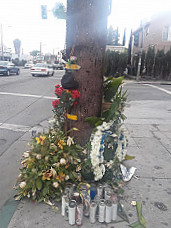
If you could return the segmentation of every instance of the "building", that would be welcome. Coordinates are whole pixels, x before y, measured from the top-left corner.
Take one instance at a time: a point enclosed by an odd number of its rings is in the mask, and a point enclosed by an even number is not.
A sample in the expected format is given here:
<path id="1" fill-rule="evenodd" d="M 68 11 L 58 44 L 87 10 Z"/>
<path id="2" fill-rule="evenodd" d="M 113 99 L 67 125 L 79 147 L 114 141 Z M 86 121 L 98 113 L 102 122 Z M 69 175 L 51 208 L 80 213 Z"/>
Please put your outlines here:
<path id="1" fill-rule="evenodd" d="M 0 50 L 0 60 L 3 60 L 10 61 L 12 58 L 11 48 L 8 48 L 5 46 L 2 47 L 1 45 Z"/>
<path id="2" fill-rule="evenodd" d="M 157 14 L 152 17 L 151 21 L 145 24 L 142 24 L 137 30 L 133 32 L 133 36 L 132 55 L 132 59 L 134 58 L 133 57 L 138 55 L 143 49 L 146 53 L 149 47 L 153 47 L 156 54 L 157 50 L 161 50 L 163 49 L 165 53 L 170 50 L 171 46 L 171 11 L 167 11 L 169 12 L 164 12 Z"/>

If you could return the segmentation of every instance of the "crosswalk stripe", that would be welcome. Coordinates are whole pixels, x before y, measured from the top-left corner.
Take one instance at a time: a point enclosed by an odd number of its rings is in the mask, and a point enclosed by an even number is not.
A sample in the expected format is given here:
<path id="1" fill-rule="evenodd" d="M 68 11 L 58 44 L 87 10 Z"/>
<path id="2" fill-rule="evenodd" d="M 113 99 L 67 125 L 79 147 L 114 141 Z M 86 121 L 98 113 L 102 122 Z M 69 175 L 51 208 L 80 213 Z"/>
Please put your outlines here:
<path id="1" fill-rule="evenodd" d="M 0 91 L 0 95 L 10 95 L 14 96 L 27 97 L 41 98 L 48 99 L 56 99 L 56 97 L 45 96 L 39 95 L 26 94 L 16 93 L 1 92 Z"/>
<path id="2" fill-rule="evenodd" d="M 154 88 L 155 88 L 164 92 L 170 95 L 171 95 L 171 91 L 169 91 L 167 90 L 154 85 L 148 84 L 143 84 Z"/>

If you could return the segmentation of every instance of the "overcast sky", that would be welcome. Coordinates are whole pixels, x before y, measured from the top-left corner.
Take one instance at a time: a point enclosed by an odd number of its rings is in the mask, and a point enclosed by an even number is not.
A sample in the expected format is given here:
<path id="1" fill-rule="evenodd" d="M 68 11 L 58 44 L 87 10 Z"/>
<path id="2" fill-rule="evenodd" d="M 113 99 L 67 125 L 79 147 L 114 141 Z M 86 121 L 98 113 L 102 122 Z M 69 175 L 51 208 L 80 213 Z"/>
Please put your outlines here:
<path id="1" fill-rule="evenodd" d="M 65 20 L 57 20 L 52 14 L 51 10 L 55 4 L 59 0 L 0 0 L 0 24 L 2 24 L 3 30 L 3 44 L 13 49 L 13 40 L 17 38 L 21 40 L 23 52 L 28 53 L 33 50 L 40 50 L 40 41 L 42 44 L 42 52 L 44 53 L 53 52 L 57 53 L 57 51 L 64 48 L 65 40 L 66 24 Z M 122 34 L 125 27 L 127 28 L 127 34 L 129 34 L 131 27 L 134 31 L 139 25 L 141 20 L 145 21 L 149 19 L 151 15 L 159 11 L 164 10 L 171 10 L 171 0 L 123 0 L 115 1 L 117 0 L 112 0 L 112 10 L 111 14 L 108 19 L 108 26 L 112 25 L 114 28 L 119 27 L 119 32 Z M 41 20 L 41 5 L 47 5 L 49 11 L 47 20 Z M 59 1 L 66 5 L 66 0 L 61 0 Z M 127 41 L 129 38 L 127 35 Z"/>

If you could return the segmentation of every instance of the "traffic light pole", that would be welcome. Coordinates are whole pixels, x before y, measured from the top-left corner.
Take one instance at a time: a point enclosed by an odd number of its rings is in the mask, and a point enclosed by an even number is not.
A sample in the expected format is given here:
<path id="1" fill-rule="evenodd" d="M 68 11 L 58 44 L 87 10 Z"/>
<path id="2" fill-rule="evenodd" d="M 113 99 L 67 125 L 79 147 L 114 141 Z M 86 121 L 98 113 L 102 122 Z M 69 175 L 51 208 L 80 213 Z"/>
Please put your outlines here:
<path id="1" fill-rule="evenodd" d="M 3 40 L 3 32 L 2 23 L 1 26 L 1 60 L 4 60 L 4 53 Z"/>
<path id="2" fill-rule="evenodd" d="M 142 23 L 142 35 L 141 46 L 141 50 L 139 54 L 139 55 L 138 69 L 137 72 L 136 81 L 139 81 L 141 66 L 142 54 L 143 50 L 144 36 L 144 26 Z"/>

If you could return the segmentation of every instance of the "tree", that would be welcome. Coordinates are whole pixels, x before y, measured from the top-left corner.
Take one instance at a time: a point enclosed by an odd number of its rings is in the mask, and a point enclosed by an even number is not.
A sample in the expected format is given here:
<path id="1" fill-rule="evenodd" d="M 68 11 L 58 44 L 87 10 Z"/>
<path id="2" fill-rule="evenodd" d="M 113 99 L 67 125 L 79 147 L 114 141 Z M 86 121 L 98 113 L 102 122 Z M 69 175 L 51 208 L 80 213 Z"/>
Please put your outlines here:
<path id="1" fill-rule="evenodd" d="M 15 50 L 15 53 L 18 54 L 19 57 L 20 55 L 21 41 L 19 39 L 15 39 L 13 42 Z"/>
<path id="2" fill-rule="evenodd" d="M 32 50 L 34 51 L 30 52 L 30 55 L 32 56 L 36 56 L 41 52 L 38 50 Z"/>
<path id="3" fill-rule="evenodd" d="M 114 30 L 112 26 L 111 25 L 107 31 L 107 45 L 113 45 L 114 43 Z"/>
<path id="4" fill-rule="evenodd" d="M 63 4 L 61 3 L 56 3 L 53 9 L 52 10 L 54 16 L 58 19 L 66 19 L 66 10 Z"/>
<path id="5" fill-rule="evenodd" d="M 97 116 L 97 117 L 101 115 L 102 96 L 103 81 L 104 67 L 104 61 L 106 41 L 107 27 L 107 15 L 109 11 L 109 6 L 106 7 L 106 1 L 102 0 L 86 0 L 82 1 L 78 0 L 67 0 L 67 36 L 66 40 L 67 50 L 66 49 L 68 58 L 73 47 L 73 55 L 78 56 L 78 63 L 81 67 L 81 69 L 73 74 L 75 78 L 79 84 L 79 88 L 81 95 L 78 105 L 74 107 L 71 111 L 71 113 L 77 115 L 78 121 L 68 120 L 68 128 L 76 127 L 80 131 L 74 131 L 73 134 L 76 140 L 83 145 L 88 142 L 92 129 L 88 122 L 85 121 L 86 118 L 92 116 Z"/>
<path id="6" fill-rule="evenodd" d="M 114 45 L 117 46 L 119 45 L 119 40 L 120 34 L 119 36 L 119 31 L 118 26 L 116 30 L 114 30 Z"/>
<path id="7" fill-rule="evenodd" d="M 126 40 L 126 27 L 124 30 L 123 40 L 122 45 L 125 46 Z"/>
<path id="8" fill-rule="evenodd" d="M 151 71 L 153 71 L 154 61 L 155 54 L 154 49 L 154 47 L 148 47 L 148 50 L 147 51 L 145 64 L 148 77 L 149 76 L 151 76 L 153 72 Z"/>
<path id="9" fill-rule="evenodd" d="M 128 52 L 128 65 L 131 65 L 131 61 L 132 51 L 132 31 L 131 29 L 130 40 L 129 38 Z"/>

